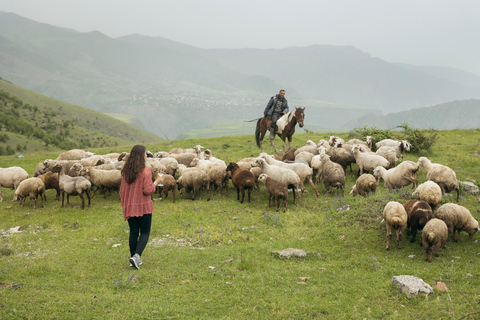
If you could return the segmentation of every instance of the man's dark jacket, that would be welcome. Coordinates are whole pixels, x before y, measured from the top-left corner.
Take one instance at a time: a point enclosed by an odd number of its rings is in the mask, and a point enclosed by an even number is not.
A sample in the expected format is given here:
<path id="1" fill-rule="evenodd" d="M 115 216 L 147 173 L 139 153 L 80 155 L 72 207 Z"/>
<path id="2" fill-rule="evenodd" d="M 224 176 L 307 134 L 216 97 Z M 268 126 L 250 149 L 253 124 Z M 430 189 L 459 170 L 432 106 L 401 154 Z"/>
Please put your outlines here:
<path id="1" fill-rule="evenodd" d="M 267 104 L 267 105 L 264 111 L 264 116 L 271 118 L 271 117 L 275 111 L 275 107 L 279 98 L 279 97 L 278 93 L 277 95 L 271 97 L 271 98 Z M 284 113 L 288 113 L 289 109 L 288 102 L 286 98 L 284 97 L 282 102 L 281 113 L 286 112 Z"/>

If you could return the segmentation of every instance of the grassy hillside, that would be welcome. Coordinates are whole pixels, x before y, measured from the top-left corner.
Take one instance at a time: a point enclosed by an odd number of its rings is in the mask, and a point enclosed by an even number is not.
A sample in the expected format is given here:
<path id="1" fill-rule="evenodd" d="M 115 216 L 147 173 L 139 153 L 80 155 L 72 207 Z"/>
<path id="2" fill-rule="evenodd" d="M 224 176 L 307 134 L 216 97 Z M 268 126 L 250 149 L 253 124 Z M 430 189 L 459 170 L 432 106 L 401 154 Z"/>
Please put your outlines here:
<path id="1" fill-rule="evenodd" d="M 240 204 L 231 185 L 228 194 L 212 192 L 211 201 L 206 201 L 205 191 L 194 202 L 177 193 L 177 203 L 172 203 L 171 197 L 154 202 L 155 209 L 149 243 L 142 257 L 143 263 L 140 270 L 130 268 L 128 262 L 128 227 L 122 216 L 118 194 L 113 193 L 104 200 L 98 193 L 92 200 L 91 207 L 81 210 L 79 197 L 70 197 L 70 204 L 61 210 L 52 190 L 48 190 L 44 208 L 34 209 L 11 202 L 12 190 L 3 190 L 5 201 L 0 204 L 0 232 L 2 239 L 0 250 L 0 318 L 117 319 L 137 318 L 216 319 L 447 319 L 479 319 L 480 283 L 478 233 L 471 239 L 463 232 L 458 243 L 451 241 L 430 264 L 424 261 L 425 254 L 418 235 L 415 243 L 410 243 L 405 235 L 403 250 L 399 250 L 393 240 L 390 251 L 385 250 L 385 226 L 381 217 L 383 208 L 388 201 L 406 202 L 410 197 L 411 187 L 390 193 L 379 186 L 377 194 L 365 198 L 349 196 L 348 191 L 355 181 L 356 176 L 347 169 L 347 188 L 345 196 L 333 193 L 327 195 L 324 187 L 319 185 L 320 198 L 316 198 L 311 186 L 307 186 L 307 193 L 293 205 L 290 197 L 287 211 L 278 213 L 267 207 L 268 198 L 264 187 L 252 193 L 252 202 Z M 438 140 L 426 156 L 455 170 L 459 180 L 480 183 L 479 130 L 438 131 Z M 166 141 L 147 145 L 150 151 L 168 150 L 174 147 L 190 147 L 199 144 L 211 149 L 216 157 L 229 161 L 259 154 L 252 135 L 225 138 Z M 445 282 L 449 292 L 436 291 L 432 296 L 409 299 L 391 286 L 392 277 L 406 274 L 421 278 L 431 285 L 438 281 Z M 55 157 L 58 152 L 29 153 L 26 158 L 0 157 L 3 166 L 21 165 L 32 175 L 38 162 Z M 274 257 L 270 252 L 288 248 L 298 248 L 308 252 L 307 258 L 284 260 Z M 476 219 L 480 220 L 477 197 L 462 192 L 459 204 L 468 208 Z M 294 146 L 301 146 L 308 140 L 316 141 L 329 135 L 310 132 L 294 136 Z M 91 150 L 97 153 L 129 150 L 133 144 Z M 406 153 L 405 159 L 416 161 L 420 155 Z M 422 168 L 418 175 L 419 182 L 425 181 L 425 173 Z M 454 201 L 454 195 L 447 194 L 442 203 Z M 7 232 L 18 226 L 18 233 Z"/>
<path id="2" fill-rule="evenodd" d="M 133 141 L 146 143 L 160 140 L 160 138 L 151 133 L 137 128 L 127 123 L 95 111 L 73 105 L 41 95 L 14 85 L 6 81 L 0 80 L 0 112 L 1 116 L 0 121 L 1 127 L 0 136 L 5 138 L 0 140 L 0 146 L 6 150 L 7 147 L 15 151 L 24 153 L 29 151 L 40 150 L 46 147 L 56 149 L 87 148 L 120 145 L 126 144 Z"/>

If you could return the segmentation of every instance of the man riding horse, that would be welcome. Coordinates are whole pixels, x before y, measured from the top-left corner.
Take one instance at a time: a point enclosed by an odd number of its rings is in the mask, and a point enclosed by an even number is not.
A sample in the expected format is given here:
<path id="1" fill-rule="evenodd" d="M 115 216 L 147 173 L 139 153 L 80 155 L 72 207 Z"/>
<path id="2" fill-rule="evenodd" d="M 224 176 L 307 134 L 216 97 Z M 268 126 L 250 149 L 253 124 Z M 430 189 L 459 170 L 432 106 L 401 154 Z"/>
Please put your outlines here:
<path id="1" fill-rule="evenodd" d="M 264 116 L 271 120 L 270 131 L 270 140 L 275 139 L 275 130 L 277 119 L 283 115 L 285 115 L 289 110 L 288 102 L 285 96 L 285 90 L 281 89 L 277 95 L 271 97 L 264 111 Z"/>

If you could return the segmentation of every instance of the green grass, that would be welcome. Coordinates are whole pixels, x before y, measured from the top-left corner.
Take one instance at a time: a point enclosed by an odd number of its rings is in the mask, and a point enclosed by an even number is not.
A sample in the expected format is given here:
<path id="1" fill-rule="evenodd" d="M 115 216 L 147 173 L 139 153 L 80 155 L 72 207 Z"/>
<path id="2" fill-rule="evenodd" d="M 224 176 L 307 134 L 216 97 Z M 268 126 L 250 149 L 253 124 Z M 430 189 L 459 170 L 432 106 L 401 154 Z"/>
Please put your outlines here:
<path id="1" fill-rule="evenodd" d="M 410 187 L 391 194 L 382 188 L 373 196 L 366 198 L 349 196 L 348 192 L 355 180 L 354 174 L 347 170 L 347 191 L 344 197 L 333 194 L 326 196 L 323 185 L 318 186 L 321 196 L 317 199 L 310 186 L 306 187 L 308 192 L 294 206 L 289 198 L 287 213 L 277 212 L 266 207 L 268 200 L 263 185 L 260 192 L 253 192 L 251 203 L 240 204 L 231 185 L 228 196 L 212 192 L 212 200 L 208 202 L 204 193 L 195 201 L 186 200 L 184 195 L 178 195 L 174 205 L 170 198 L 156 203 L 150 240 L 142 257 L 143 263 L 139 271 L 128 266 L 128 224 L 123 220 L 118 195 L 112 194 L 105 200 L 98 194 L 93 198 L 91 207 L 81 211 L 79 197 L 72 197 L 70 205 L 62 209 L 52 190 L 48 190 L 46 206 L 35 210 L 27 206 L 21 207 L 10 201 L 14 191 L 3 188 L 5 201 L 0 204 L 0 319 L 127 319 L 131 318 L 152 319 L 400 319 L 477 319 L 480 315 L 480 279 L 478 234 L 472 239 L 462 232 L 459 243 L 449 241 L 447 250 L 442 249 L 430 264 L 424 261 L 424 250 L 419 246 L 420 235 L 412 245 L 407 239 L 400 251 L 393 241 L 390 251 L 385 250 L 385 224 L 380 221 L 385 203 L 392 200 L 404 203 L 409 197 Z M 479 130 L 440 131 L 439 140 L 427 156 L 433 161 L 448 165 L 455 169 L 459 180 L 480 182 L 478 144 Z M 229 161 L 259 154 L 252 135 L 223 138 L 187 140 L 146 145 L 150 151 L 168 150 L 175 146 L 188 147 L 200 144 L 213 150 L 214 156 Z M 392 276 L 412 274 L 431 284 L 442 280 L 450 292 L 436 292 L 431 296 L 408 299 L 391 286 Z M 0 157 L 0 167 L 20 165 L 32 175 L 38 162 L 57 155 L 51 152 L 26 154 L 24 158 Z M 270 252 L 291 247 L 308 251 L 308 258 L 284 260 L 274 257 Z M 460 202 L 479 220 L 478 197 L 461 193 Z M 329 135 L 309 133 L 294 136 L 294 145 L 299 146 L 309 139 L 316 141 Z M 97 153 L 129 150 L 131 146 L 91 150 Z M 6 230 L 18 226 L 21 232 L 5 235 Z M 416 162 L 418 155 L 407 154 L 405 158 Z M 418 176 L 420 183 L 426 179 L 423 168 Z M 454 195 L 447 195 L 442 202 L 454 201 Z M 351 205 L 350 210 L 338 212 L 343 205 Z M 266 152 L 272 153 L 272 148 L 265 143 Z"/>

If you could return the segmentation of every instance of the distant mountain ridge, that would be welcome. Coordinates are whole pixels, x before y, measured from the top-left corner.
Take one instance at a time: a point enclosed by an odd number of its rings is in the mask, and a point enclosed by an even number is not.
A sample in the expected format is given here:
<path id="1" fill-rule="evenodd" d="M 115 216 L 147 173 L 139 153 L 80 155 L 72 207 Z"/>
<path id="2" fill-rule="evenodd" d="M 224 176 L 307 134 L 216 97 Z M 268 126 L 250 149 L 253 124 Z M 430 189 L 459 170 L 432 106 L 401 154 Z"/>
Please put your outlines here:
<path id="1" fill-rule="evenodd" d="M 438 104 L 455 100 L 480 99 L 480 78 L 460 70 L 410 66 L 385 62 L 353 47 L 321 45 L 266 50 L 260 49 L 202 49 L 165 39 L 134 35 L 112 39 L 97 31 L 85 33 L 36 22 L 14 14 L 0 11 L 0 76 L 22 87 L 71 103 L 106 113 L 120 113 L 134 116 L 132 123 L 159 136 L 178 137 L 189 130 L 211 126 L 232 119 L 250 119 L 260 116 L 268 99 L 281 88 L 285 88 L 291 106 L 306 106 L 315 127 L 328 129 L 334 122 L 323 119 L 321 110 L 347 106 L 343 111 L 356 109 L 355 118 L 376 110 L 381 114 Z M 338 112 L 343 116 L 334 123 L 353 120 L 353 112 Z"/>

